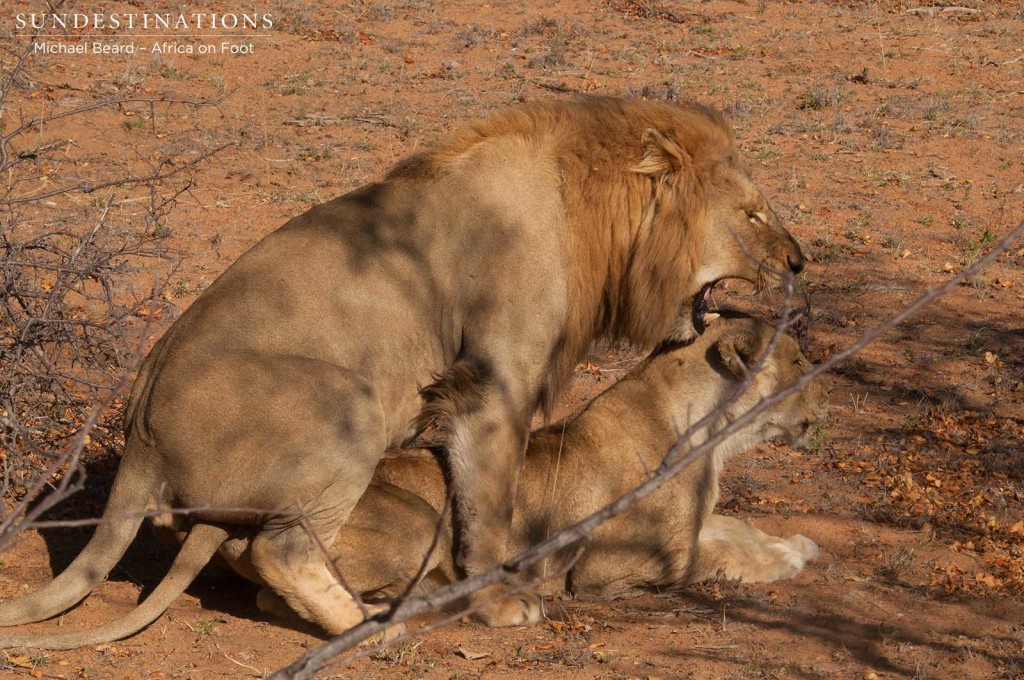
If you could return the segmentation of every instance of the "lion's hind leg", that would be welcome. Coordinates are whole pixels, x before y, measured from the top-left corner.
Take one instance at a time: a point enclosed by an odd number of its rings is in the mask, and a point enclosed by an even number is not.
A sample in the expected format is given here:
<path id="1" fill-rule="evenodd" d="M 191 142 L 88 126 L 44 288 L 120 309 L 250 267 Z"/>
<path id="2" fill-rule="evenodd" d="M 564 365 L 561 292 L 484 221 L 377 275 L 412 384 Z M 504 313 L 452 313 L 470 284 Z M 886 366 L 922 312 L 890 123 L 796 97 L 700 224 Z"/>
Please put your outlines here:
<path id="1" fill-rule="evenodd" d="M 246 494 L 236 494 L 235 504 L 267 509 L 248 546 L 228 546 L 239 572 L 273 589 L 296 614 L 335 635 L 363 621 L 363 613 L 330 566 L 330 550 L 337 535 L 370 482 L 374 468 L 386 446 L 383 411 L 371 385 L 356 373 L 330 364 L 300 357 L 278 357 L 271 361 L 244 356 L 226 366 L 234 369 L 224 380 L 236 373 L 249 377 L 248 393 L 259 394 L 261 400 L 229 400 L 243 389 L 239 386 L 221 399 L 233 409 L 210 403 L 211 412 L 221 407 L 244 425 L 227 461 L 241 461 L 252 467 L 243 487 Z M 248 454 L 256 464 L 243 460 Z"/>
<path id="2" fill-rule="evenodd" d="M 703 525 L 699 535 L 697 563 L 691 580 L 695 582 L 718 576 L 748 582 L 766 582 L 795 577 L 818 553 L 818 547 L 810 538 L 797 534 L 786 539 L 772 536 L 738 519 L 712 514 Z"/>
<path id="3" fill-rule="evenodd" d="M 268 530 L 255 537 L 252 546 L 252 564 L 259 576 L 287 605 L 288 609 L 332 634 L 339 634 L 363 621 L 363 614 L 354 599 L 331 571 L 327 563 L 328 556 L 323 552 L 321 545 L 329 545 L 334 536 L 322 536 L 320 541 L 313 537 L 303 525 L 297 525 L 279 530 Z M 280 614 L 285 613 L 278 599 L 262 592 L 258 602 L 262 608 Z"/>

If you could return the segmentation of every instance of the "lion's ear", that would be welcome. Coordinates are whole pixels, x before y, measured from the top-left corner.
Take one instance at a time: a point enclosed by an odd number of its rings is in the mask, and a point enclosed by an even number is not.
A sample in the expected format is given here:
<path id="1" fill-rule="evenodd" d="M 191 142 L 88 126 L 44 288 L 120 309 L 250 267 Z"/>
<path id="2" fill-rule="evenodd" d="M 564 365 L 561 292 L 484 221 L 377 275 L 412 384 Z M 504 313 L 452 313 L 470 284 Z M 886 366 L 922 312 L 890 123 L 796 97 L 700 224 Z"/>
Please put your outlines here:
<path id="1" fill-rule="evenodd" d="M 741 380 L 745 378 L 751 365 L 757 360 L 758 348 L 757 338 L 747 332 L 728 332 L 718 340 L 717 347 L 722 363 L 728 371 Z"/>
<path id="2" fill-rule="evenodd" d="M 639 164 L 633 169 L 637 172 L 653 176 L 662 175 L 680 170 L 688 158 L 688 154 L 685 149 L 669 137 L 654 128 L 649 128 L 644 132 L 641 142 L 643 156 Z"/>

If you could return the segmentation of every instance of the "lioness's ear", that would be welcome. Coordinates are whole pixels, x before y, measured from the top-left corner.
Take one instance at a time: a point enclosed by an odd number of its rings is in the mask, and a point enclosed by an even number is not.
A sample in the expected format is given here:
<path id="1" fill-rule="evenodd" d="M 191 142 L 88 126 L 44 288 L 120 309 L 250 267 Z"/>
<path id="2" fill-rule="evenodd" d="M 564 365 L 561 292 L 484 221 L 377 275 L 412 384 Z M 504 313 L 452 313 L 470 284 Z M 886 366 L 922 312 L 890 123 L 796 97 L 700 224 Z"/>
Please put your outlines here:
<path id="1" fill-rule="evenodd" d="M 746 332 L 731 332 L 723 335 L 716 344 L 722 363 L 729 372 L 740 379 L 744 379 L 748 372 L 749 366 L 757 360 L 757 343 L 754 336 Z"/>
<path id="2" fill-rule="evenodd" d="M 661 175 L 680 170 L 688 157 L 688 153 L 678 143 L 654 128 L 649 128 L 644 132 L 641 142 L 642 158 L 639 164 L 633 169 L 637 172 L 653 176 Z"/>

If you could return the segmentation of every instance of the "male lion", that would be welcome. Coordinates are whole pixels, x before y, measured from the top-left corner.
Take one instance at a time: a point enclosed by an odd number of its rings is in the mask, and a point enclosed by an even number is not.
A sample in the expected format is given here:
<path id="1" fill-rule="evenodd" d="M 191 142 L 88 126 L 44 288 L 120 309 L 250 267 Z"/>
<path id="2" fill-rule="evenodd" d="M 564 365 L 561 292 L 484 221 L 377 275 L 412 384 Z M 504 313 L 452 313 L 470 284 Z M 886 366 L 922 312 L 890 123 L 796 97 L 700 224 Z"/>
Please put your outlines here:
<path id="1" fill-rule="evenodd" d="M 605 506 L 647 478 L 682 431 L 718 408 L 724 409 L 713 425 L 693 438 L 698 443 L 750 409 L 759 399 L 793 383 L 811 367 L 790 337 L 782 335 L 741 397 L 732 399 L 748 370 L 766 350 L 774 331 L 768 324 L 728 312 L 690 346 L 672 343 L 661 346 L 628 376 L 593 401 L 583 413 L 532 434 L 519 480 L 509 547 L 518 552 Z M 828 395 L 817 380 L 805 390 L 780 402 L 632 509 L 598 527 L 576 564 L 572 548 L 526 570 L 525 578 L 559 577 L 544 581 L 543 591 L 567 590 L 582 598 L 607 599 L 631 595 L 648 588 L 671 589 L 718 575 L 754 583 L 792 577 L 818 552 L 814 542 L 800 534 L 784 539 L 771 536 L 735 518 L 711 514 L 718 495 L 718 477 L 726 458 L 768 438 L 798 441 L 824 414 Z M 387 600 L 405 589 L 429 553 L 421 590 L 454 579 L 451 521 L 441 522 L 447 488 L 442 468 L 429 452 L 381 460 L 369 488 L 337 535 L 334 548 L 347 583 L 368 598 Z M 157 591 L 129 616 L 99 629 L 61 635 L 0 637 L 0 646 L 73 647 L 96 644 L 131 635 L 161 613 L 205 565 L 194 561 L 187 572 L 177 563 Z M 220 554 L 233 569 L 257 583 L 266 584 L 254 567 L 251 541 L 240 534 L 221 545 Z M 259 592 L 259 607 L 283 614 L 294 614 L 271 586 Z M 435 550 L 429 550 L 437 527 L 441 529 Z"/>
<path id="2" fill-rule="evenodd" d="M 159 528 L 189 532 L 174 568 L 206 562 L 227 537 L 255 532 L 251 545 L 252 568 L 294 609 L 332 633 L 350 628 L 363 616 L 318 553 L 318 542 L 331 543 L 367 486 L 384 450 L 399 445 L 431 419 L 442 415 L 448 427 L 448 455 L 463 533 L 462 566 L 476 574 L 505 556 L 516 482 L 532 415 L 539 405 L 548 406 L 593 338 L 604 335 L 647 345 L 667 336 L 689 341 L 702 330 L 707 297 L 716 281 L 732 276 L 755 281 L 769 271 L 801 270 L 805 259 L 739 161 L 732 133 L 720 114 L 702 106 L 602 98 L 583 98 L 514 108 L 486 118 L 427 152 L 398 163 L 384 178 L 295 217 L 242 256 L 199 297 L 157 343 L 141 367 L 125 415 L 126 446 L 107 508 L 92 540 L 66 571 L 36 593 L 0 604 L 0 626 L 35 621 L 60 613 L 87 595 L 124 553 L 141 522 L 139 513 L 171 508 L 196 508 L 190 516 L 158 514 L 153 521 Z M 482 610 L 485 621 L 530 622 L 539 618 L 538 598 L 523 593 Z M 495 601 L 494 588 L 479 597 Z"/>

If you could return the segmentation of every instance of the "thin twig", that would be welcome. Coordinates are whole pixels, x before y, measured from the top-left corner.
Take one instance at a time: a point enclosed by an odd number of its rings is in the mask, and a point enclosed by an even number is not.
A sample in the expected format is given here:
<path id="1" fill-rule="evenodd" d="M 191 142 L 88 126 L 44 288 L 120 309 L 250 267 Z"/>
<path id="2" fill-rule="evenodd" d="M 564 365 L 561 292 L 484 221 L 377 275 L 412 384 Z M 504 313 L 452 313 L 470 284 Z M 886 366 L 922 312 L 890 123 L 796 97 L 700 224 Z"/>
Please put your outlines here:
<path id="1" fill-rule="evenodd" d="M 364 618 L 368 618 L 370 613 L 358 590 L 350 586 L 340 569 L 337 558 L 332 558 L 330 550 L 315 531 L 306 514 L 303 511 L 300 520 L 302 526 L 324 556 L 335 579 L 352 597 Z"/>
<path id="2" fill-rule="evenodd" d="M 74 192 L 91 193 L 105 188 L 129 186 L 157 182 L 175 176 L 184 170 L 195 166 L 205 161 L 230 146 L 234 146 L 235 142 L 228 142 L 206 152 L 199 157 L 164 172 L 158 172 L 144 177 L 126 177 L 97 183 L 86 181 L 69 184 L 47 192 L 42 192 L 19 197 L 10 197 L 0 200 L 0 204 L 14 205 L 34 202 L 55 196 Z"/>
<path id="3" fill-rule="evenodd" d="M 904 13 L 908 14 L 933 16 L 937 13 L 943 15 L 967 15 L 974 16 L 983 15 L 982 11 L 978 9 L 960 6 L 947 6 L 942 8 L 928 7 L 921 7 L 905 9 Z"/>
<path id="4" fill-rule="evenodd" d="M 438 547 L 442 533 L 446 529 L 454 498 L 454 485 L 449 485 L 449 489 L 446 495 L 442 508 L 435 526 L 431 542 L 422 560 L 416 573 L 401 593 L 392 602 L 392 606 L 396 606 L 409 597 L 415 587 L 426 575 L 426 570 L 431 558 Z"/>
<path id="5" fill-rule="evenodd" d="M 69 110 L 32 119 L 12 130 L 0 138 L 0 142 L 5 144 L 21 134 L 34 128 L 49 124 L 60 119 L 79 115 L 103 108 L 127 104 L 140 103 L 154 104 L 158 103 L 177 104 L 199 107 L 210 105 L 215 107 L 223 101 L 224 97 L 208 100 L 199 100 L 168 97 L 158 98 L 126 97 L 106 100 L 74 108 Z"/>
<path id="6" fill-rule="evenodd" d="M 324 669 L 329 670 L 349 665 L 357 659 L 372 655 L 388 647 L 417 636 L 423 635 L 451 624 L 505 598 L 509 595 L 532 590 L 540 584 L 554 578 L 564 576 L 573 569 L 585 550 L 585 545 L 581 543 L 577 548 L 573 556 L 556 572 L 550 575 L 541 575 L 534 579 L 518 584 L 501 594 L 496 596 L 475 602 L 465 608 L 453 613 L 442 619 L 412 631 L 406 631 L 389 639 L 383 640 L 376 645 L 360 650 L 355 654 L 346 657 Z"/>

